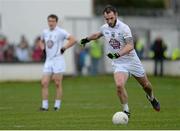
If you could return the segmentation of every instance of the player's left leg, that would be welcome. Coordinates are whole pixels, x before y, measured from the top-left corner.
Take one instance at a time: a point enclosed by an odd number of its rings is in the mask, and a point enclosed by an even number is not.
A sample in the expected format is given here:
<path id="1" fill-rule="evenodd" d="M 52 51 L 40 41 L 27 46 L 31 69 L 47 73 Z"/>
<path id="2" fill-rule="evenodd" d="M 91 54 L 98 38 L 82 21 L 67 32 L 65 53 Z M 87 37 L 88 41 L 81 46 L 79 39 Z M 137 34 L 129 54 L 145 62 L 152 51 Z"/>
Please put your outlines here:
<path id="1" fill-rule="evenodd" d="M 42 89 L 41 87 L 42 93 L 42 107 L 39 109 L 42 111 L 47 111 L 48 109 L 48 88 L 51 77 L 51 75 L 49 74 L 44 74 L 41 81 L 41 85 Z"/>
<path id="2" fill-rule="evenodd" d="M 60 109 L 62 97 L 62 85 L 63 75 L 59 73 L 55 74 L 53 74 L 52 78 L 54 81 L 56 89 L 56 93 L 55 100 L 54 109 L 56 110 Z"/>
<path id="3" fill-rule="evenodd" d="M 160 104 L 156 98 L 155 98 L 153 93 L 152 86 L 146 75 L 142 76 L 144 77 L 138 77 L 134 76 L 139 83 L 140 83 L 147 95 L 148 100 L 150 101 L 153 107 L 156 111 L 160 111 Z"/>

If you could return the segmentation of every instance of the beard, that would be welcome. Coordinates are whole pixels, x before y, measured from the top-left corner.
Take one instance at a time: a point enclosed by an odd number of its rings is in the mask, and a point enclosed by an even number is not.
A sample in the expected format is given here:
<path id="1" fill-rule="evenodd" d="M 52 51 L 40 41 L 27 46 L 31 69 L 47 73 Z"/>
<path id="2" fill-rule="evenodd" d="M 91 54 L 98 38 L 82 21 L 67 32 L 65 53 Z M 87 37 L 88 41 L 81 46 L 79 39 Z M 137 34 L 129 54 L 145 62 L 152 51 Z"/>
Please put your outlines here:
<path id="1" fill-rule="evenodd" d="M 111 23 L 107 24 L 111 27 L 114 27 L 116 24 L 117 20 L 115 20 L 114 23 Z"/>

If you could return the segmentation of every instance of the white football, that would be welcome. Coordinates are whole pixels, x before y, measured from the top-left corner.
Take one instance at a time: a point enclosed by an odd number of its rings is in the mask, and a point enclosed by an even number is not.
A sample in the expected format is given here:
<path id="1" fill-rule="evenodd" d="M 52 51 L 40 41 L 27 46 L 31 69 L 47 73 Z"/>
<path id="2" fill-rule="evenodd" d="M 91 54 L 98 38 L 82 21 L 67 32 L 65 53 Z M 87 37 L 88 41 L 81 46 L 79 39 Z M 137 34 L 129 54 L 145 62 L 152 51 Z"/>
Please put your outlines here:
<path id="1" fill-rule="evenodd" d="M 126 113 L 122 112 L 117 112 L 113 115 L 112 120 L 113 124 L 117 125 L 118 124 L 128 124 L 128 117 Z"/>

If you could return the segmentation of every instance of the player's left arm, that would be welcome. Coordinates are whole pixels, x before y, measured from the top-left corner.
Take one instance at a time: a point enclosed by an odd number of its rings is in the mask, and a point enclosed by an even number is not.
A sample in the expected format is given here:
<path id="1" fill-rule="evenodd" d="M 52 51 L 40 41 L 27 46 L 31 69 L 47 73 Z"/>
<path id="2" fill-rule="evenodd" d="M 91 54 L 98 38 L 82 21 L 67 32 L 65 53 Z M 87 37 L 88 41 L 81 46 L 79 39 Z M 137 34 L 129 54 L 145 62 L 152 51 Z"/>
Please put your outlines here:
<path id="1" fill-rule="evenodd" d="M 132 51 L 134 48 L 134 44 L 132 34 L 130 29 L 128 25 L 126 25 L 125 27 L 124 25 L 123 31 L 123 35 L 125 46 L 121 49 L 120 49 L 119 53 L 118 51 L 119 56 L 122 56 L 127 54 L 131 52 L 129 51 Z"/>
<path id="2" fill-rule="evenodd" d="M 64 47 L 61 48 L 61 53 L 62 55 L 65 51 L 67 49 L 71 47 L 77 42 L 74 36 L 70 35 L 69 35 L 67 39 L 67 42 Z"/>
<path id="3" fill-rule="evenodd" d="M 127 38 L 125 40 L 125 46 L 118 52 L 119 56 L 122 56 L 127 54 L 134 49 L 134 47 L 133 38 L 131 37 Z"/>

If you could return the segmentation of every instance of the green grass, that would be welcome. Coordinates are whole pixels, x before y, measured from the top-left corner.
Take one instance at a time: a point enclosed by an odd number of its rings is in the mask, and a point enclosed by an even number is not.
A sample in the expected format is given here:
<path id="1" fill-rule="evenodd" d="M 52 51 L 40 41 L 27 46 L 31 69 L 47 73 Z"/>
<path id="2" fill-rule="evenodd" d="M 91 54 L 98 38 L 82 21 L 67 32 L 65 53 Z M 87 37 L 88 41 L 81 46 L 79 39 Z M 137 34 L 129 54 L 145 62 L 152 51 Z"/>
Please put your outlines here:
<path id="1" fill-rule="evenodd" d="M 17 130 L 24 129 L 71 129 L 100 129 L 105 130 L 124 129 L 171 129 L 180 129 L 180 78 L 170 77 L 158 78 L 160 77 L 150 77 L 150 81 L 153 83 L 155 93 L 161 103 L 161 112 L 155 112 L 152 108 L 150 104 L 147 100 L 143 91 L 134 78 L 129 79 L 126 86 L 128 91 L 129 97 L 129 104 L 131 111 L 131 117 L 129 121 L 128 125 L 113 125 L 111 120 L 114 113 L 121 110 L 120 103 L 116 94 L 113 77 L 111 75 L 107 76 L 87 77 L 65 77 L 63 82 L 64 88 L 63 87 L 64 94 L 63 99 L 62 106 L 61 110 L 57 112 L 53 111 L 54 95 L 55 91 L 52 83 L 49 88 L 50 94 L 49 98 L 50 106 L 50 110 L 47 112 L 40 112 L 39 109 L 41 102 L 41 97 L 40 82 L 0 82 L 0 129 L 13 129 Z"/>

